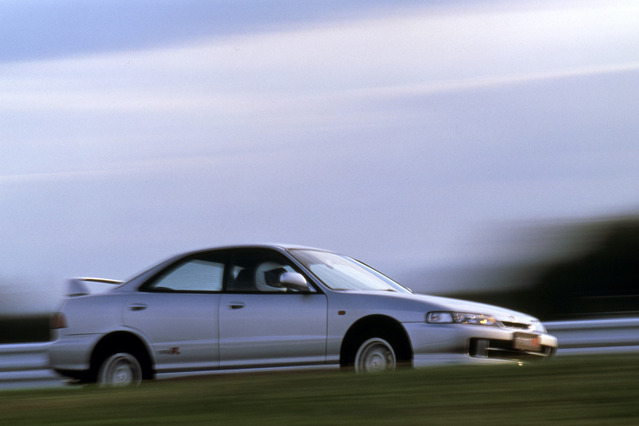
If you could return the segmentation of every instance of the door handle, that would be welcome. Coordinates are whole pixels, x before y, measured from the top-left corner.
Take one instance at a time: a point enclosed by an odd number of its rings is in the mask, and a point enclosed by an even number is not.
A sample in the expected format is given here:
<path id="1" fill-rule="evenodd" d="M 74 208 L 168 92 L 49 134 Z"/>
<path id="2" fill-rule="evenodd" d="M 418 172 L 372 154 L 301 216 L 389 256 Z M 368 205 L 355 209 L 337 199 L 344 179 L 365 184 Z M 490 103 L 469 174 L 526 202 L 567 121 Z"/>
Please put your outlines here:
<path id="1" fill-rule="evenodd" d="M 132 311 L 141 311 L 147 309 L 148 306 L 145 304 L 140 303 L 136 303 L 131 305 L 130 304 L 129 309 Z"/>
<path id="2" fill-rule="evenodd" d="M 246 305 L 242 302 L 232 302 L 229 304 L 229 308 L 233 310 L 240 309 L 244 307 Z"/>

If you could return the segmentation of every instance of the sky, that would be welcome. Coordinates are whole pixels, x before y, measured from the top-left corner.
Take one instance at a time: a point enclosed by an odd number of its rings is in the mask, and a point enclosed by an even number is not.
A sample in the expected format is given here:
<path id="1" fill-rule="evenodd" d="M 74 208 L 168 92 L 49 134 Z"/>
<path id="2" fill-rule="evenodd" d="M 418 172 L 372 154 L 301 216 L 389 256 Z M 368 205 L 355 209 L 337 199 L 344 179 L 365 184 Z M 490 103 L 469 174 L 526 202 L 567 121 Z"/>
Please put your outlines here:
<path id="1" fill-rule="evenodd" d="M 405 271 L 505 260 L 539 249 L 517 240 L 518 228 L 636 212 L 639 207 L 639 54 L 639 4 L 634 1 L 309 1 L 107 0 L 98 2 L 26 0 L 0 2 L 0 310 L 50 308 L 58 303 L 65 279 L 78 275 L 123 279 L 173 254 L 200 248 L 239 243 L 287 242 L 331 249 L 355 256 L 393 276 Z"/>

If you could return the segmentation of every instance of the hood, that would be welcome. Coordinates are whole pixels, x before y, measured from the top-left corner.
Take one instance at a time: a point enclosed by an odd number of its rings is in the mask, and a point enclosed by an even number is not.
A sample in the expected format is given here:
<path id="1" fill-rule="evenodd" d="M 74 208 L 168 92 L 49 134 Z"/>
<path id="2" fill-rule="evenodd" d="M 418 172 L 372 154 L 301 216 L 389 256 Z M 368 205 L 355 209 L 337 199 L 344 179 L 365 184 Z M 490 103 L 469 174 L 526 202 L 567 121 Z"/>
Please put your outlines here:
<path id="1" fill-rule="evenodd" d="M 450 311 L 487 314 L 492 316 L 499 321 L 522 323 L 529 323 L 538 320 L 534 317 L 524 313 L 501 307 L 482 303 L 458 299 L 437 296 L 425 295 L 414 295 L 415 297 L 433 305 L 440 306 L 443 311 Z"/>
<path id="2" fill-rule="evenodd" d="M 406 302 L 411 302 L 413 310 L 425 313 L 435 311 L 444 311 L 468 313 L 483 314 L 489 315 L 502 322 L 519 323 L 529 324 L 539 320 L 530 315 L 505 308 L 492 305 L 464 300 L 445 297 L 410 293 L 367 291 L 349 291 L 348 293 L 353 295 L 370 296 L 378 300 L 382 298 L 386 300 L 385 304 L 388 304 L 389 299 L 395 299 L 401 305 L 406 306 Z"/>

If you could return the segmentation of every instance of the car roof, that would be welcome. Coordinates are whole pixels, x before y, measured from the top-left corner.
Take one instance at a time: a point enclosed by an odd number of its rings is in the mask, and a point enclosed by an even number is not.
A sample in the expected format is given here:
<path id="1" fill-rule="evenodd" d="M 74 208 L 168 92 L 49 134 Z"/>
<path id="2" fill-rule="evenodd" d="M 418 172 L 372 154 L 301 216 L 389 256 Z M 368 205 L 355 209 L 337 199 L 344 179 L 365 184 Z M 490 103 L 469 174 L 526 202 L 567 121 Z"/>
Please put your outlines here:
<path id="1" fill-rule="evenodd" d="M 302 245 L 285 243 L 241 243 L 243 244 L 226 245 L 207 247 L 182 253 L 181 255 L 195 254 L 209 251 L 220 250 L 243 249 L 253 249 L 257 248 L 266 249 L 278 249 L 283 250 L 300 249 L 324 251 L 330 251 L 330 250 L 314 247 Z"/>
<path id="2" fill-rule="evenodd" d="M 137 287 L 139 279 L 147 279 L 149 273 L 155 270 L 157 271 L 175 261 L 213 251 L 233 250 L 242 249 L 268 249 L 280 251 L 286 251 L 290 249 L 301 249 L 331 252 L 328 250 L 293 244 L 271 243 L 256 243 L 252 244 L 248 243 L 246 244 L 224 245 L 182 252 L 169 257 L 157 263 L 153 266 L 134 275 L 123 282 L 123 285 L 113 290 L 118 291 L 126 290 L 132 286 L 132 282 Z"/>

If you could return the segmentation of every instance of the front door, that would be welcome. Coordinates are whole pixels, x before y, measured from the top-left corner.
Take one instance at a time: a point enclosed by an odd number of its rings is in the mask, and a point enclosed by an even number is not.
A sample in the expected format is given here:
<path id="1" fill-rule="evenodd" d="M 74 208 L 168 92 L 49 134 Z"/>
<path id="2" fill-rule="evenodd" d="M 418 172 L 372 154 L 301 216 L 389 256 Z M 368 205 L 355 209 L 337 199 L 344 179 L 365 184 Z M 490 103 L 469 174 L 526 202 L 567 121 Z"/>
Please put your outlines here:
<path id="1" fill-rule="evenodd" d="M 226 368 L 314 364 L 324 363 L 326 358 L 327 297 L 313 288 L 310 292 L 298 292 L 271 285 L 274 278 L 284 271 L 299 271 L 282 255 L 273 251 L 256 249 L 238 252 L 233 256 L 227 279 L 226 293 L 221 296 L 219 315 L 220 341 L 220 368 Z"/>

